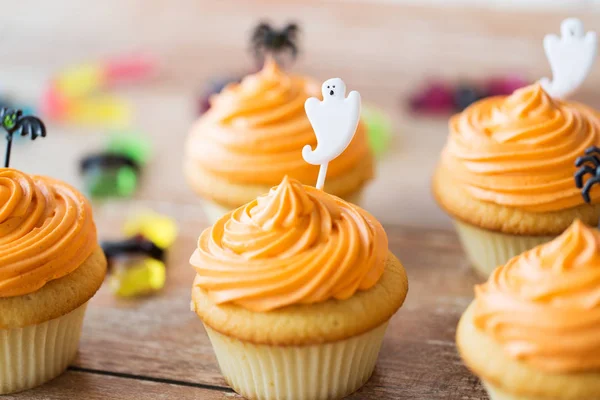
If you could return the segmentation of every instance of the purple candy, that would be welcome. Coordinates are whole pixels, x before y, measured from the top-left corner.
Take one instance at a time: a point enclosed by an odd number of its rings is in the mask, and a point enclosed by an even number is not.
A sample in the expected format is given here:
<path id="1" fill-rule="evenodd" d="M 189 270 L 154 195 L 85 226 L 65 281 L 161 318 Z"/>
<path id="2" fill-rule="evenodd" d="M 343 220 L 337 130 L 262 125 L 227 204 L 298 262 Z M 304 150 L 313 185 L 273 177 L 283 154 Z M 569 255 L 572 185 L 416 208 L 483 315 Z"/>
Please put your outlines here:
<path id="1" fill-rule="evenodd" d="M 449 85 L 441 82 L 434 82 L 426 87 L 425 90 L 414 95 L 410 98 L 409 103 L 412 110 L 418 112 L 423 112 L 444 113 L 451 112 L 454 108 L 454 97 L 452 89 Z"/>
<path id="2" fill-rule="evenodd" d="M 508 75 L 504 77 L 494 77 L 487 80 L 484 86 L 486 92 L 489 96 L 510 95 L 516 90 L 523 87 L 528 85 L 530 82 L 521 75 L 515 74 L 511 75 Z"/>

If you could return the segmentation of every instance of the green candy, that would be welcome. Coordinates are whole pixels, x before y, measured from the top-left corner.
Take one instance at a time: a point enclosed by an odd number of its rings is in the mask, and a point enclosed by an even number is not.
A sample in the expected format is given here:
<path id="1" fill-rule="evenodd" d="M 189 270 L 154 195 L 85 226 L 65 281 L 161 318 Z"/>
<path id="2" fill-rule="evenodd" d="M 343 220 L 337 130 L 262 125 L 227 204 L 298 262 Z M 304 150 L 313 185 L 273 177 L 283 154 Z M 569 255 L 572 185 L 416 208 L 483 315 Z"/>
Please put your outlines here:
<path id="1" fill-rule="evenodd" d="M 86 180 L 86 188 L 91 197 L 96 198 L 121 197 L 130 197 L 135 192 L 137 185 L 137 175 L 134 169 L 128 166 L 116 168 L 95 168 L 87 173 Z"/>
<path id="2" fill-rule="evenodd" d="M 128 132 L 115 132 L 109 136 L 107 147 L 107 152 L 115 154 L 125 155 L 133 160 L 141 166 L 145 165 L 151 154 L 151 145 L 147 138 L 140 134 Z"/>
<path id="3" fill-rule="evenodd" d="M 368 142 L 376 158 L 381 158 L 389 148 L 393 133 L 393 124 L 389 116 L 385 114 L 382 110 L 373 107 L 363 106 L 361 113 L 361 120 L 365 123 L 367 130 Z"/>

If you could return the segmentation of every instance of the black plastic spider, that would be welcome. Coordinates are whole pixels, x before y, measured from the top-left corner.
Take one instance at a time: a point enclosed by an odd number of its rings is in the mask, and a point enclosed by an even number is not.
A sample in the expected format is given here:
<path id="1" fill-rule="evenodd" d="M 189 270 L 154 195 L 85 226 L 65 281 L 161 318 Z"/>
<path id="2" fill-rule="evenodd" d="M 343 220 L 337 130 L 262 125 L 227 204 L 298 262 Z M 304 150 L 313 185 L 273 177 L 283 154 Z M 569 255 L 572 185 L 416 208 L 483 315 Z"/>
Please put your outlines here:
<path id="1" fill-rule="evenodd" d="M 30 136 L 31 140 L 35 140 L 38 136 L 45 137 L 46 135 L 46 131 L 44 123 L 38 118 L 34 116 L 23 116 L 22 110 L 16 110 L 8 108 L 0 108 L 0 122 L 1 126 L 7 133 L 7 144 L 5 160 L 5 167 L 8 168 L 10 163 L 10 159 L 13 135 L 16 134 L 23 136 Z"/>
<path id="2" fill-rule="evenodd" d="M 585 150 L 585 155 L 577 158 L 574 166 L 579 167 L 579 168 L 575 174 L 575 179 L 576 187 L 582 190 L 582 195 L 587 204 L 591 201 L 589 193 L 594 184 L 600 183 L 600 148 L 593 146 Z M 586 182 L 584 186 L 583 179 L 586 174 L 590 174 L 592 175 Z"/>
<path id="3" fill-rule="evenodd" d="M 298 25 L 294 23 L 290 23 L 281 30 L 277 30 L 273 28 L 267 23 L 262 22 L 254 30 L 251 39 L 251 47 L 255 57 L 258 61 L 262 63 L 266 55 L 276 55 L 280 53 L 289 53 L 292 59 L 295 59 L 298 53 L 297 38 L 299 31 Z"/>
<path id="4" fill-rule="evenodd" d="M 138 255 L 145 256 L 164 262 L 165 258 L 165 251 L 149 240 L 139 235 L 120 241 L 105 241 L 100 244 L 111 267 L 114 259 L 121 256 L 134 256 Z"/>

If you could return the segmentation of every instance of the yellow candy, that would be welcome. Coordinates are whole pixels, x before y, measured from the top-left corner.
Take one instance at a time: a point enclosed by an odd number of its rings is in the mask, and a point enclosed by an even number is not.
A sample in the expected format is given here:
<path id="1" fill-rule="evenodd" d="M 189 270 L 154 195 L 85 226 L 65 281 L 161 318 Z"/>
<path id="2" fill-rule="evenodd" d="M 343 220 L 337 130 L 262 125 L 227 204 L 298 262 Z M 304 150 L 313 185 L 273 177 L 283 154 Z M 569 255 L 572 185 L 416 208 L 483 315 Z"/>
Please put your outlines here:
<path id="1" fill-rule="evenodd" d="M 164 287 L 166 278 L 166 269 L 163 262 L 150 258 L 136 258 L 131 260 L 127 260 L 124 264 L 116 265 L 112 273 L 109 278 L 109 286 L 114 294 L 123 297 L 132 297 L 156 292 Z"/>
<path id="2" fill-rule="evenodd" d="M 57 78 L 56 83 L 58 89 L 62 94 L 68 98 L 76 98 L 83 97 L 91 93 L 98 91 L 104 84 L 104 75 L 102 71 L 98 66 L 90 64 L 85 65 L 80 65 L 69 69 L 65 71 Z"/>
<path id="3" fill-rule="evenodd" d="M 124 127 L 129 125 L 131 121 L 131 110 L 127 102 L 114 96 L 102 96 L 90 98 L 82 99 L 73 102 L 66 119 L 70 122 L 86 124 L 109 124 L 115 127 Z"/>
<path id="4" fill-rule="evenodd" d="M 177 227 L 172 218 L 150 211 L 144 211 L 136 216 L 136 217 L 126 222 L 123 229 L 126 236 L 133 236 L 140 234 L 154 243 L 160 248 L 165 249 L 171 246 L 175 240 L 177 235 Z"/>

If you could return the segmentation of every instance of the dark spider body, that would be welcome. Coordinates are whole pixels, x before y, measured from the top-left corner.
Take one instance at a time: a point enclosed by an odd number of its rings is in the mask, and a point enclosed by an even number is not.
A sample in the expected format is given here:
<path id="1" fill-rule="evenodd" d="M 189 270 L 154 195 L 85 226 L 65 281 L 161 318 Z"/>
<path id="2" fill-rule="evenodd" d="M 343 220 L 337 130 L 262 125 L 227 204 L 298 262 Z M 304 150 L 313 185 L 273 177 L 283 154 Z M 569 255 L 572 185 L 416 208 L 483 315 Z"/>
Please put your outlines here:
<path id="1" fill-rule="evenodd" d="M 575 174 L 575 179 L 576 187 L 582 190 L 582 195 L 586 203 L 591 203 L 590 191 L 594 185 L 600 182 L 600 148 L 595 146 L 585 149 L 585 155 L 577 158 L 575 164 L 575 166 L 579 168 Z M 592 176 L 583 184 L 583 179 L 587 173 Z"/>
<path id="2" fill-rule="evenodd" d="M 299 31 L 297 24 L 293 23 L 289 24 L 281 30 L 276 30 L 266 23 L 261 23 L 254 29 L 251 40 L 252 50 L 257 60 L 263 62 L 267 55 L 275 56 L 281 53 L 289 53 L 294 60 L 298 53 L 297 38 Z"/>
<path id="3" fill-rule="evenodd" d="M 46 129 L 44 123 L 38 118 L 34 116 L 23 116 L 22 111 L 8 108 L 0 108 L 0 123 L 2 127 L 7 133 L 7 144 L 5 160 L 5 167 L 8 168 L 9 166 L 13 135 L 30 136 L 31 140 L 34 140 L 38 137 L 46 137 Z"/>

